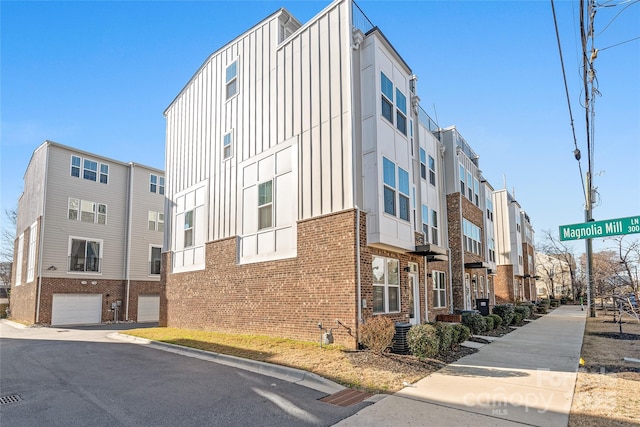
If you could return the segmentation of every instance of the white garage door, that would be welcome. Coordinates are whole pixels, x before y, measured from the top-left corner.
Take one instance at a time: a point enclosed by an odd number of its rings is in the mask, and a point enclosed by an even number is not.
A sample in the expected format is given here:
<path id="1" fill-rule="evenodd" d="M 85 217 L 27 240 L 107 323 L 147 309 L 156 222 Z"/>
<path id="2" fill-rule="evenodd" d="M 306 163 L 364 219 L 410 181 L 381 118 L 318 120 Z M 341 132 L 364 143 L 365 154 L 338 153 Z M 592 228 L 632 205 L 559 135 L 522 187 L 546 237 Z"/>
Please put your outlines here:
<path id="1" fill-rule="evenodd" d="M 53 294 L 51 325 L 97 324 L 101 323 L 102 294 Z"/>
<path id="2" fill-rule="evenodd" d="M 137 322 L 159 322 L 159 314 L 160 300 L 159 295 L 140 295 L 138 298 L 138 313 Z"/>

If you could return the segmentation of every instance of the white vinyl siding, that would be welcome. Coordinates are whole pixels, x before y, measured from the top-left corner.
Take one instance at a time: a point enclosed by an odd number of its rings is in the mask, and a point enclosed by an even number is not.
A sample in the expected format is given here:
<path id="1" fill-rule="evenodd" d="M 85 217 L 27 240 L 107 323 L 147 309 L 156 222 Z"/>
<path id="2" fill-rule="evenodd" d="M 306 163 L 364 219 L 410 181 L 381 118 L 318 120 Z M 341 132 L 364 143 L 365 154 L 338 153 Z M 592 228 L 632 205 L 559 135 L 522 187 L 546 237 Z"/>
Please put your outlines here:
<path id="1" fill-rule="evenodd" d="M 18 239 L 17 250 L 16 260 L 13 268 L 16 270 L 15 276 L 15 285 L 19 287 L 22 283 L 22 264 L 23 260 L 24 240 L 24 234 L 21 234 Z"/>
<path id="2" fill-rule="evenodd" d="M 352 39 L 349 3 L 339 3 L 317 18 L 316 23 L 300 29 L 281 43 L 279 38 L 281 23 L 288 18 L 286 12 L 279 12 L 260 23 L 211 55 L 166 110 L 167 128 L 166 165 L 171 172 L 167 182 L 167 195 L 171 204 L 175 203 L 176 195 L 204 180 L 210 180 L 207 196 L 207 241 L 245 234 L 243 196 L 245 186 L 240 168 L 288 145 L 297 144 L 296 157 L 293 161 L 296 171 L 296 201 L 286 201 L 286 194 L 280 195 L 278 182 L 274 182 L 274 206 L 278 209 L 278 197 L 284 197 L 284 203 L 295 204 L 295 221 L 339 211 L 353 207 L 352 140 L 351 75 L 352 47 L 346 41 Z M 227 68 L 236 60 L 236 94 L 227 100 Z M 225 162 L 224 136 L 232 128 L 232 156 Z M 171 236 L 175 236 L 173 228 L 183 226 L 171 223 Z"/>
<path id="3" fill-rule="evenodd" d="M 36 261 L 36 252 L 38 232 L 37 222 L 30 227 L 29 242 L 28 250 L 27 267 L 27 274 L 26 283 L 32 282 L 34 280 L 34 276 Z"/>

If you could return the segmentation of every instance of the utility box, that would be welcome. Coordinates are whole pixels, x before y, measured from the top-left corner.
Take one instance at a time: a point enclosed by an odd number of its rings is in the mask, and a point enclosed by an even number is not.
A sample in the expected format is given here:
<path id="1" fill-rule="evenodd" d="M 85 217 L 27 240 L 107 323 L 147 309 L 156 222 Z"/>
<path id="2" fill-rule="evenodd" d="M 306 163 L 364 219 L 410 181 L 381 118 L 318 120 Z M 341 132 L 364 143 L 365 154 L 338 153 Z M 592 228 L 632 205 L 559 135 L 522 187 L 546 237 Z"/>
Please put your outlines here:
<path id="1" fill-rule="evenodd" d="M 392 352 L 398 354 L 407 354 L 410 352 L 409 347 L 407 341 L 407 334 L 412 325 L 407 322 L 395 322 L 395 333 L 393 339 L 393 343 Z"/>
<path id="2" fill-rule="evenodd" d="M 480 313 L 480 314 L 484 316 L 488 316 L 490 314 L 489 309 L 489 299 L 484 298 L 480 299 L 476 299 L 476 308 Z"/>

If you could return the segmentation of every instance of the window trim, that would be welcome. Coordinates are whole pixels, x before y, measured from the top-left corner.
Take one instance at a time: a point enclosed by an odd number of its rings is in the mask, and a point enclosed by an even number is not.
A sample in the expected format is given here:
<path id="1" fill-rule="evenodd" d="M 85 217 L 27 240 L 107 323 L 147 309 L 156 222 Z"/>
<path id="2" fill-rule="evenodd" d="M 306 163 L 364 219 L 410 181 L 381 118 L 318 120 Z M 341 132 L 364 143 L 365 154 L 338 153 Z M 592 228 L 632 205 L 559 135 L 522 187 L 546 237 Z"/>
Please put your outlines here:
<path id="1" fill-rule="evenodd" d="M 82 178 L 89 181 L 98 182 L 98 162 L 90 159 L 84 158 L 82 161 Z M 95 175 L 92 179 L 87 177 L 87 173 Z M 92 169 L 88 167 L 87 166 L 88 163 L 91 167 L 94 163 L 95 165 L 95 170 Z"/>
<path id="2" fill-rule="evenodd" d="M 69 236 L 68 243 L 68 248 L 67 255 L 68 259 L 67 264 L 67 274 L 81 274 L 102 275 L 103 259 L 104 246 L 103 239 L 88 238 L 84 237 L 76 236 Z M 73 240 L 81 240 L 85 242 L 85 255 L 84 257 L 85 263 L 82 265 L 86 267 L 87 254 L 87 250 L 86 243 L 90 242 L 99 243 L 99 252 L 97 257 L 98 261 L 98 270 L 73 270 L 69 267 L 71 267 L 72 250 L 73 246 Z"/>
<path id="3" fill-rule="evenodd" d="M 431 243 L 437 245 L 439 244 L 439 240 L 438 235 L 439 237 L 438 220 L 438 212 L 432 209 L 431 212 L 431 219 L 432 239 Z"/>
<path id="4" fill-rule="evenodd" d="M 71 154 L 70 173 L 71 176 L 76 178 L 80 178 L 80 174 L 82 167 L 82 158 L 78 156 L 72 155 Z M 78 159 L 78 165 L 74 165 L 74 159 Z M 77 169 L 77 175 L 74 175 L 74 168 Z"/>
<path id="5" fill-rule="evenodd" d="M 381 77 L 380 84 L 381 102 L 382 100 L 381 109 L 381 115 L 386 119 L 392 124 L 394 124 L 393 115 L 394 107 L 393 92 L 394 86 L 392 81 L 387 77 L 385 73 L 381 71 L 380 73 Z M 391 93 L 390 92 L 391 97 L 384 92 L 389 88 L 385 88 L 387 81 L 390 85 Z M 385 115 L 385 110 L 382 106 L 386 104 L 389 108 L 389 116 Z"/>
<path id="6" fill-rule="evenodd" d="M 238 76 L 238 70 L 239 66 L 238 61 L 238 57 L 228 64 L 225 68 L 225 100 L 229 100 L 233 98 L 238 95 L 239 91 Z M 229 87 L 233 84 L 234 86 L 234 92 L 231 94 L 229 94 Z M 231 67 L 234 67 L 234 74 L 231 76 L 229 76 L 229 71 Z"/>
<path id="7" fill-rule="evenodd" d="M 395 87 L 396 105 L 396 129 L 397 129 L 406 136 L 407 134 L 407 120 L 406 101 L 406 97 L 398 87 Z M 400 103 L 400 99 L 404 99 L 404 109 L 402 109 Z M 401 128 L 401 121 L 403 124 L 403 128 Z"/>
<path id="8" fill-rule="evenodd" d="M 157 277 L 161 275 L 162 265 L 162 245 L 149 244 L 149 265 L 148 276 L 153 277 Z M 159 264 L 159 268 L 157 273 L 154 272 L 153 263 L 154 262 L 153 255 L 153 250 L 155 249 L 159 249 L 160 251 Z"/>
<path id="9" fill-rule="evenodd" d="M 99 165 L 99 173 L 98 171 L 99 177 L 99 182 L 102 184 L 108 184 L 109 170 L 109 164 L 104 163 L 100 162 Z M 103 172 L 103 167 L 105 167 L 107 172 Z M 104 183 L 103 180 L 103 176 L 104 178 Z"/>
<path id="10" fill-rule="evenodd" d="M 194 233 L 196 208 L 184 211 L 183 232 L 183 249 L 191 248 L 195 246 L 195 240 L 193 235 Z M 190 226 L 187 225 L 187 217 L 190 213 Z M 190 242 L 191 243 L 187 244 L 187 235 L 188 231 L 190 236 Z"/>
<path id="11" fill-rule="evenodd" d="M 446 274 L 442 271 L 434 270 L 431 272 L 432 278 L 432 287 L 433 291 L 432 295 L 433 301 L 433 308 L 436 309 L 447 308 L 447 297 Z"/>
<path id="12" fill-rule="evenodd" d="M 427 157 L 426 150 L 422 148 L 419 148 L 420 164 L 420 173 L 421 179 L 422 179 L 426 181 L 427 179 Z"/>
<path id="13" fill-rule="evenodd" d="M 429 177 L 429 182 L 432 186 L 436 187 L 436 169 L 435 160 L 430 154 L 428 157 Z"/>
<path id="14" fill-rule="evenodd" d="M 274 215 L 274 190 L 275 182 L 274 178 L 266 181 L 257 184 L 258 190 L 258 203 L 257 201 L 258 224 L 257 231 L 259 232 L 263 230 L 271 229 L 275 226 Z M 270 188 L 269 201 L 261 202 L 261 189 L 265 184 L 270 184 Z M 261 214 L 263 208 L 268 208 L 270 212 L 269 221 L 269 225 L 262 225 L 261 222 L 262 219 Z"/>
<path id="15" fill-rule="evenodd" d="M 234 153 L 234 143 L 233 145 L 234 139 L 233 130 L 229 131 L 223 135 L 222 152 L 222 156 L 223 160 L 227 160 L 233 157 Z M 228 155 L 226 152 L 228 147 L 229 151 Z M 228 138 L 228 143 L 227 140 L 227 136 Z"/>
<path id="16" fill-rule="evenodd" d="M 399 259 L 375 255 L 372 255 L 372 285 L 373 291 L 372 309 L 374 315 L 382 314 L 399 313 L 402 311 L 401 298 L 401 291 L 400 286 L 401 282 L 400 277 L 400 263 Z M 375 275 L 373 275 L 374 263 L 375 259 L 379 259 L 383 260 L 384 270 L 384 283 L 374 283 Z M 376 311 L 375 294 L 375 287 L 383 288 L 383 311 Z M 390 283 L 389 278 L 389 261 L 396 263 L 396 275 L 397 283 Z M 389 299 L 391 289 L 396 290 L 397 310 L 391 311 L 389 305 L 390 297 Z"/>

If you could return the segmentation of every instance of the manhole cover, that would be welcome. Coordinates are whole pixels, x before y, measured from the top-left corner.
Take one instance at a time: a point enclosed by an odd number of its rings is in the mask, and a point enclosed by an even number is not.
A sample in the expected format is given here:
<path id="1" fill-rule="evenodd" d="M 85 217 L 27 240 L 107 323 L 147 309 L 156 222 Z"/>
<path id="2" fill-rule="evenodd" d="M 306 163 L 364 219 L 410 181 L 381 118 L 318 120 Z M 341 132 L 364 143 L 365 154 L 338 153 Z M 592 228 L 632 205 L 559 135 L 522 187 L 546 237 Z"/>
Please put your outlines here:
<path id="1" fill-rule="evenodd" d="M 20 396 L 16 394 L 12 395 L 4 396 L 0 397 L 0 405 L 1 405 L 18 402 L 22 400 Z"/>

